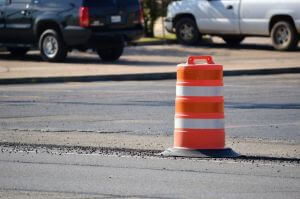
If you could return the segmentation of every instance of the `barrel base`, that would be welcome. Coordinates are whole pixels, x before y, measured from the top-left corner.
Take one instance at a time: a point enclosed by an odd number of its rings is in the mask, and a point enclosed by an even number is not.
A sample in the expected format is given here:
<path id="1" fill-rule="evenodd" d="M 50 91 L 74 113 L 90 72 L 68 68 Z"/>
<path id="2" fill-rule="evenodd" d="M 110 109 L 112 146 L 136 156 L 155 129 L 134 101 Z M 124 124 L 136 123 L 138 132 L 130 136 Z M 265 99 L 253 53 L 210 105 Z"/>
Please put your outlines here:
<path id="1" fill-rule="evenodd" d="M 233 158 L 241 156 L 230 148 L 218 149 L 190 149 L 174 148 L 170 148 L 161 153 L 162 156 L 171 157 L 184 157 L 203 158 Z"/>

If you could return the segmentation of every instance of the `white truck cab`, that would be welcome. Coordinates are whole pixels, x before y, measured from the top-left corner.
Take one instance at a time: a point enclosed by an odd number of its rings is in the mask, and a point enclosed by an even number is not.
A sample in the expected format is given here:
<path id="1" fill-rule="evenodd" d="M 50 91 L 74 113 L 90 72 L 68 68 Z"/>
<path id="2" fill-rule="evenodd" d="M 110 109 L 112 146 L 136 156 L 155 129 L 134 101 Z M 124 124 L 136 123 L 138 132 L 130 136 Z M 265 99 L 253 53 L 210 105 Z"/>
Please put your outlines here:
<path id="1" fill-rule="evenodd" d="M 178 0 L 169 4 L 165 21 L 165 26 L 166 30 L 172 33 L 176 33 L 177 38 L 180 43 L 189 45 L 197 43 L 201 39 L 202 35 L 213 35 L 220 36 L 230 45 L 237 45 L 247 36 L 271 36 L 274 48 L 280 50 L 290 50 L 295 48 L 298 44 L 300 32 L 300 0 Z"/>

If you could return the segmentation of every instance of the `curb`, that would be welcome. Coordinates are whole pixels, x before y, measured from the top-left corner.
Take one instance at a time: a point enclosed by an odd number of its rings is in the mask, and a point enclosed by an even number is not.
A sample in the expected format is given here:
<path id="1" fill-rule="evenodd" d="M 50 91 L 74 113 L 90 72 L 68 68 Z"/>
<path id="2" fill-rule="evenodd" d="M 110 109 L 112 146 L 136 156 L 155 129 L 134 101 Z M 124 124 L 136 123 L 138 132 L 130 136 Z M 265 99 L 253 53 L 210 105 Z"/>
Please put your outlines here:
<path id="1" fill-rule="evenodd" d="M 244 70 L 240 70 L 224 71 L 224 76 L 232 76 L 253 75 L 268 75 L 285 74 L 289 74 L 300 73 L 300 67 L 291 67 L 289 68 L 280 68 L 260 69 L 256 69 L 250 70 L 252 69 Z"/>
<path id="2" fill-rule="evenodd" d="M 161 80 L 165 80 L 176 79 L 176 72 L 167 72 L 165 73 L 150 73 L 130 74 L 108 75 L 102 75 L 80 76 L 75 76 L 41 77 L 17 78 L 0 79 L 0 85 L 19 84 L 23 84 L 46 83 L 53 83 L 76 82 L 83 82 L 106 81 L 140 81 Z M 224 71 L 224 76 L 237 76 L 250 75 L 248 76 L 255 75 L 268 75 L 285 74 L 289 74 L 300 73 L 300 67 L 293 67 L 289 68 L 284 68 L 264 69 L 244 70 L 240 70 Z"/>
<path id="3" fill-rule="evenodd" d="M 84 82 L 105 81 L 137 81 L 156 80 L 160 80 L 175 79 L 176 77 L 176 73 L 170 72 L 172 73 L 151 73 L 131 74 L 109 75 L 102 75 L 80 76 L 76 76 L 54 77 L 40 77 L 20 78 L 0 79 L 0 85 L 11 84 L 24 84 L 45 83 L 53 83 L 74 82 Z"/>

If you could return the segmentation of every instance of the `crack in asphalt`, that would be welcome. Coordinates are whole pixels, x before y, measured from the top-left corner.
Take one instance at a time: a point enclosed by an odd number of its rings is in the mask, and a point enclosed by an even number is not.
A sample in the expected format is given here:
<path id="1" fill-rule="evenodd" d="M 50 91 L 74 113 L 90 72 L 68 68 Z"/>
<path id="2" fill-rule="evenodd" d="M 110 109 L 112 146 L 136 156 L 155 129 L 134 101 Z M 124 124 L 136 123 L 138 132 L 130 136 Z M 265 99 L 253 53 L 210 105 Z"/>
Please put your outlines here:
<path id="1" fill-rule="evenodd" d="M 77 129 L 66 130 L 52 129 L 54 130 L 46 129 L 38 129 L 40 130 L 34 129 L 20 129 L 15 128 L 11 129 L 3 129 L 8 131 L 23 132 L 36 132 L 53 133 L 85 133 L 93 133 L 110 134 L 124 133 L 128 133 L 131 131 L 104 131 L 86 130 L 75 130 Z"/>
<path id="2" fill-rule="evenodd" d="M 170 159 L 190 159 L 192 158 L 181 157 L 166 157 L 161 155 L 161 150 L 142 149 L 120 148 L 101 147 L 81 146 L 67 146 L 63 145 L 43 144 L 27 144 L 11 142 L 1 142 L 0 144 L 1 152 L 20 152 L 20 151 L 29 153 L 30 152 L 44 152 L 52 154 L 58 154 L 60 155 L 68 153 L 83 154 L 94 154 L 105 155 L 126 156 L 149 157 L 154 157 Z M 298 158 L 275 157 L 261 156 L 252 156 L 243 155 L 233 158 L 193 158 L 194 159 L 217 160 L 231 160 L 256 163 L 254 162 L 272 162 L 287 163 L 300 164 L 300 159 Z"/>
<path id="3" fill-rule="evenodd" d="M 109 194 L 94 192 L 83 192 L 59 191 L 52 191 L 46 190 L 30 189 L 26 189 L 8 188 L 0 188 L 0 192 L 3 191 L 9 191 L 28 192 L 44 193 L 59 194 L 75 194 L 77 195 L 76 199 L 78 196 L 79 195 L 77 194 L 89 196 L 87 197 L 91 199 L 94 198 L 96 198 L 95 199 L 99 197 L 112 198 L 137 198 L 154 199 L 172 199 L 169 197 L 165 197 L 159 196 L 159 197 L 144 195 L 125 195 Z M 173 196 L 172 198 L 174 198 Z"/>

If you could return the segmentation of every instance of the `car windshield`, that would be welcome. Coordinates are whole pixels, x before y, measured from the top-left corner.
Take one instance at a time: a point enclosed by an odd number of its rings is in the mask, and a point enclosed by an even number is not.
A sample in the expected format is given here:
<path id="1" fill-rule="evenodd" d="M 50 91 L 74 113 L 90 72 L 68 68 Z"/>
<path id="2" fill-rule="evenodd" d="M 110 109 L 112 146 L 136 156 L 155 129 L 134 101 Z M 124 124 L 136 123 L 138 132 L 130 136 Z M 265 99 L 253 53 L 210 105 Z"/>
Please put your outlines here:
<path id="1" fill-rule="evenodd" d="M 138 0 L 87 0 L 85 1 L 86 5 L 91 6 L 99 6 L 103 7 L 120 6 L 127 6 L 138 5 Z"/>

